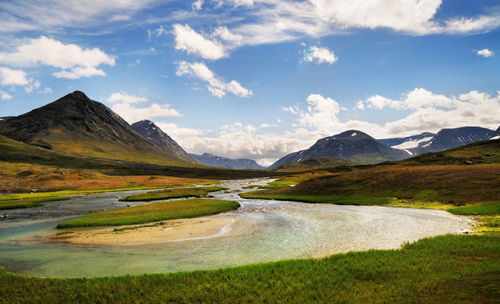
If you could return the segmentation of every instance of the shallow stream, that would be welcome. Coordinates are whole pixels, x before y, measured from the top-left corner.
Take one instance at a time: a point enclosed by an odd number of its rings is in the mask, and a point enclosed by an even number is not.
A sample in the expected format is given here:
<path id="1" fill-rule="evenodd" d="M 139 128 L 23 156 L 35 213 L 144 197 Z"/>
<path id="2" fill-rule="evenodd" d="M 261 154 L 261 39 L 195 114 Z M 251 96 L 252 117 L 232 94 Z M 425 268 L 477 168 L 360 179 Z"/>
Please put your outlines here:
<path id="1" fill-rule="evenodd" d="M 224 181 L 222 185 L 232 190 L 211 193 L 215 198 L 237 200 L 242 208 L 212 217 L 228 217 L 232 220 L 217 233 L 209 237 L 151 244 L 102 246 L 77 245 L 51 240 L 43 236 L 54 229 L 58 222 L 91 212 L 141 204 L 145 202 L 120 202 L 117 198 L 144 191 L 111 192 L 71 199 L 66 201 L 50 202 L 41 207 L 2 211 L 9 216 L 0 222 L 0 265 L 12 272 L 39 276 L 64 277 L 99 276 L 167 272 L 216 268 L 295 258 L 320 257 L 336 253 L 354 250 L 399 248 L 404 242 L 447 233 L 461 233 L 470 229 L 470 220 L 444 211 L 370 206 L 345 206 L 325 204 L 310 204 L 282 201 L 241 199 L 238 194 L 244 186 L 254 184 L 266 184 L 270 180 L 263 179 Z"/>

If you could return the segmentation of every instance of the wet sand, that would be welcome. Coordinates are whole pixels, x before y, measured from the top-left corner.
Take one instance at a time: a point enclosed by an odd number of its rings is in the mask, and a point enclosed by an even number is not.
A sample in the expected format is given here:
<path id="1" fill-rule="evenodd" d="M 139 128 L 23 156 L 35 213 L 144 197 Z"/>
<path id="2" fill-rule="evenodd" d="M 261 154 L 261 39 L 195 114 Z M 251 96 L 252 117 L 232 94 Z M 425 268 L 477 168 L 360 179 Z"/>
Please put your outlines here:
<path id="1" fill-rule="evenodd" d="M 156 224 L 155 226 L 147 227 L 136 225 L 90 229 L 68 230 L 74 233 L 58 235 L 55 233 L 49 236 L 51 239 L 74 244 L 91 245 L 129 245 L 150 244 L 174 241 L 194 240 L 221 236 L 230 231 L 234 219 L 227 217 L 219 217 L 217 218 L 205 218 L 187 219 L 166 221 L 155 223 L 149 223 L 148 225 Z M 113 231 L 117 228 L 125 228 L 134 228 L 118 231 Z"/>

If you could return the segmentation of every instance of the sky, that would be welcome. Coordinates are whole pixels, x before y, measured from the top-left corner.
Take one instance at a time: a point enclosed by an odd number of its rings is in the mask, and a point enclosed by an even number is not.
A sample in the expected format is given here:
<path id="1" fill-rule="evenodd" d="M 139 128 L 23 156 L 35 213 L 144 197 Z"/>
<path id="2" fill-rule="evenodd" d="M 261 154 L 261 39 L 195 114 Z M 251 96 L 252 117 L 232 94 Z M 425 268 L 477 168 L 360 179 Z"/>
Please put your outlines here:
<path id="1" fill-rule="evenodd" d="M 463 126 L 479 126 L 496 129 L 500 122 L 500 2 L 496 0 L 320 0 L 298 1 L 268 0 L 184 0 L 180 1 L 132 0 L 18 0 L 0 2 L 0 116 L 19 115 L 53 101 L 75 90 L 82 90 L 91 99 L 102 102 L 130 123 L 145 119 L 153 121 L 190 153 L 209 153 L 232 158 L 251 158 L 266 166 L 287 154 L 310 146 L 318 139 L 352 129 L 361 130 L 376 138 L 399 137 Z"/>

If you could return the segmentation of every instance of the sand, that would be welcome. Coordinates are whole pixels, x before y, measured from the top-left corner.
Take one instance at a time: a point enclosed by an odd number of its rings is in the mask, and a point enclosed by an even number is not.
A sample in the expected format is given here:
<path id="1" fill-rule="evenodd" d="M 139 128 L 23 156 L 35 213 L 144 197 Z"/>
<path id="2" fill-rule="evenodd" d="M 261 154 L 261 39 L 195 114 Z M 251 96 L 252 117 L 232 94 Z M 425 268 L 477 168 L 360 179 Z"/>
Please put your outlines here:
<path id="1" fill-rule="evenodd" d="M 114 227 L 71 230 L 73 233 L 59 235 L 55 234 L 50 235 L 51 239 L 74 244 L 91 245 L 134 245 L 175 241 L 180 241 L 192 239 L 200 239 L 221 236 L 229 231 L 234 220 L 229 217 L 218 217 L 216 218 L 207 218 L 187 219 L 164 221 L 152 227 L 141 227 L 141 225 L 130 225 L 125 227 L 137 227 L 139 228 L 120 231 L 114 231 L 115 228 L 122 228 L 126 226 Z M 148 225 L 155 224 L 150 222 Z"/>

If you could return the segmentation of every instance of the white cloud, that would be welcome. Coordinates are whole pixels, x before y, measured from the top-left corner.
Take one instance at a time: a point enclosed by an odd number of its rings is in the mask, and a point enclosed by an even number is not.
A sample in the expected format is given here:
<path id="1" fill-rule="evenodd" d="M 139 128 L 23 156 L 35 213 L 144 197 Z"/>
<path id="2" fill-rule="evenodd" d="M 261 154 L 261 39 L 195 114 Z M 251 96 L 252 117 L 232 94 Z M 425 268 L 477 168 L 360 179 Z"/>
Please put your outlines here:
<path id="1" fill-rule="evenodd" d="M 195 31 L 188 25 L 175 24 L 173 27 L 173 32 L 175 36 L 175 50 L 184 50 L 189 54 L 193 54 L 201 57 L 205 59 L 214 60 L 222 58 L 228 56 L 223 46 L 219 42 L 208 39 L 203 36 Z"/>
<path id="2" fill-rule="evenodd" d="M 192 7 L 193 11 L 197 11 L 201 10 L 204 2 L 204 0 L 197 0 L 192 3 Z"/>
<path id="3" fill-rule="evenodd" d="M 311 145 L 315 141 L 304 133 L 304 129 L 299 128 L 293 132 L 275 133 L 268 132 L 263 130 L 250 124 L 245 124 L 238 122 L 228 125 L 224 125 L 216 130 L 205 130 L 190 128 L 182 128 L 173 123 L 155 122 L 162 130 L 168 134 L 182 146 L 187 151 L 191 153 L 201 154 L 206 152 L 224 157 L 235 158 L 248 158 L 253 159 L 264 165 L 269 165 L 277 159 L 287 154 L 305 146 Z"/>
<path id="4" fill-rule="evenodd" d="M 135 107 L 134 105 L 126 103 L 120 103 L 112 106 L 112 110 L 118 114 L 128 122 L 131 123 L 141 120 L 148 119 L 155 117 L 169 117 L 180 116 L 180 113 L 169 105 L 153 103 L 147 107 Z"/>
<path id="5" fill-rule="evenodd" d="M 0 52 L 0 63 L 16 66 L 31 66 L 44 65 L 63 69 L 52 74 L 58 78 L 67 78 L 74 79 L 82 77 L 89 77 L 97 75 L 105 75 L 105 72 L 97 67 L 103 64 L 112 66 L 116 65 L 114 57 L 109 55 L 97 48 L 89 49 L 83 49 L 79 46 L 74 44 L 65 44 L 57 40 L 43 36 L 36 39 L 30 39 L 29 42 L 18 46 L 13 52 Z"/>
<path id="6" fill-rule="evenodd" d="M 0 6 L 2 25 L 0 28 L 0 32 L 16 32 L 26 30 L 41 30 L 62 27 L 77 27 L 94 26 L 106 23 L 110 23 L 130 20 L 135 13 L 149 7 L 153 4 L 159 1 L 153 0 L 143 0 L 139 1 L 131 0 L 109 0 L 105 1 L 93 0 L 25 0 L 23 1 L 4 1 L 0 2 Z"/>
<path id="7" fill-rule="evenodd" d="M 5 92 L 0 90 L 0 98 L 3 100 L 8 100 L 12 99 L 12 96 L 9 94 Z"/>
<path id="8" fill-rule="evenodd" d="M 490 57 L 494 55 L 494 52 L 486 48 L 481 50 L 476 51 L 477 55 L 479 55 L 485 57 L 485 58 Z"/>
<path id="9" fill-rule="evenodd" d="M 166 29 L 162 26 L 164 25 L 160 25 L 158 28 L 154 29 L 154 32 L 157 37 L 159 37 L 163 35 L 166 35 L 168 33 Z"/>
<path id="10" fill-rule="evenodd" d="M 27 93 L 31 93 L 34 90 L 36 90 L 40 88 L 41 84 L 39 81 L 33 81 L 29 83 L 24 89 Z"/>
<path id="11" fill-rule="evenodd" d="M 147 100 L 147 98 L 141 96 L 137 96 L 128 94 L 127 93 L 122 91 L 123 92 L 120 92 L 112 93 L 105 101 L 113 103 L 119 103 L 134 104 L 144 102 L 148 101 Z"/>
<path id="12" fill-rule="evenodd" d="M 156 117 L 168 117 L 181 116 L 181 114 L 176 110 L 172 108 L 170 104 L 163 104 L 153 103 L 146 107 L 136 107 L 135 104 L 147 102 L 147 98 L 128 94 L 124 91 L 113 93 L 104 101 L 113 103 L 112 110 L 124 118 L 127 122 L 132 123 L 140 120 L 149 119 Z"/>
<path id="13" fill-rule="evenodd" d="M 356 109 L 363 110 L 365 109 L 365 106 L 362 100 L 360 100 L 356 105 Z"/>
<path id="14" fill-rule="evenodd" d="M 456 96 L 448 96 L 437 94 L 422 88 L 417 88 L 405 94 L 400 100 L 394 100 L 378 95 L 372 96 L 357 104 L 357 108 L 367 106 L 377 110 L 389 107 L 399 110 L 411 111 L 408 115 L 400 119 L 380 124 L 357 120 L 342 121 L 338 118 L 339 106 L 337 102 L 330 98 L 326 98 L 320 95 L 310 95 L 307 99 L 307 110 L 302 110 L 298 107 L 284 108 L 297 116 L 297 125 L 308 128 L 311 133 L 320 136 L 329 136 L 348 129 L 358 129 L 376 137 L 402 136 L 411 135 L 427 131 L 436 132 L 443 128 L 453 128 L 465 126 L 480 126 L 494 129 L 498 128 L 500 113 L 500 90 L 495 97 L 483 92 L 472 91 Z"/>
<path id="15" fill-rule="evenodd" d="M 380 109 L 387 107 L 401 110 L 404 109 L 417 109 L 426 107 L 430 107 L 451 108 L 455 106 L 455 101 L 443 95 L 435 94 L 423 88 L 417 88 L 403 95 L 406 98 L 399 100 L 394 100 L 378 95 L 371 96 L 364 102 L 369 108 Z M 360 103 L 364 103 L 361 100 Z"/>
<path id="16" fill-rule="evenodd" d="M 229 82 L 225 82 L 214 74 L 204 63 L 199 62 L 189 63 L 182 60 L 178 65 L 176 72 L 177 76 L 187 75 L 198 78 L 208 83 L 207 88 L 211 94 L 220 98 L 224 96 L 228 92 L 240 97 L 248 97 L 252 95 L 252 91 L 243 87 L 238 81 L 232 80 Z"/>
<path id="17" fill-rule="evenodd" d="M 304 60 L 308 62 L 314 62 L 318 64 L 327 63 L 332 64 L 338 60 L 333 51 L 331 51 L 327 48 L 320 47 L 314 46 L 312 46 L 305 50 L 304 55 Z"/>
<path id="18" fill-rule="evenodd" d="M 26 74 L 23 70 L 17 69 L 11 69 L 4 67 L 0 67 L 0 85 L 6 86 L 7 85 L 27 85 L 33 80 L 27 79 Z"/>

